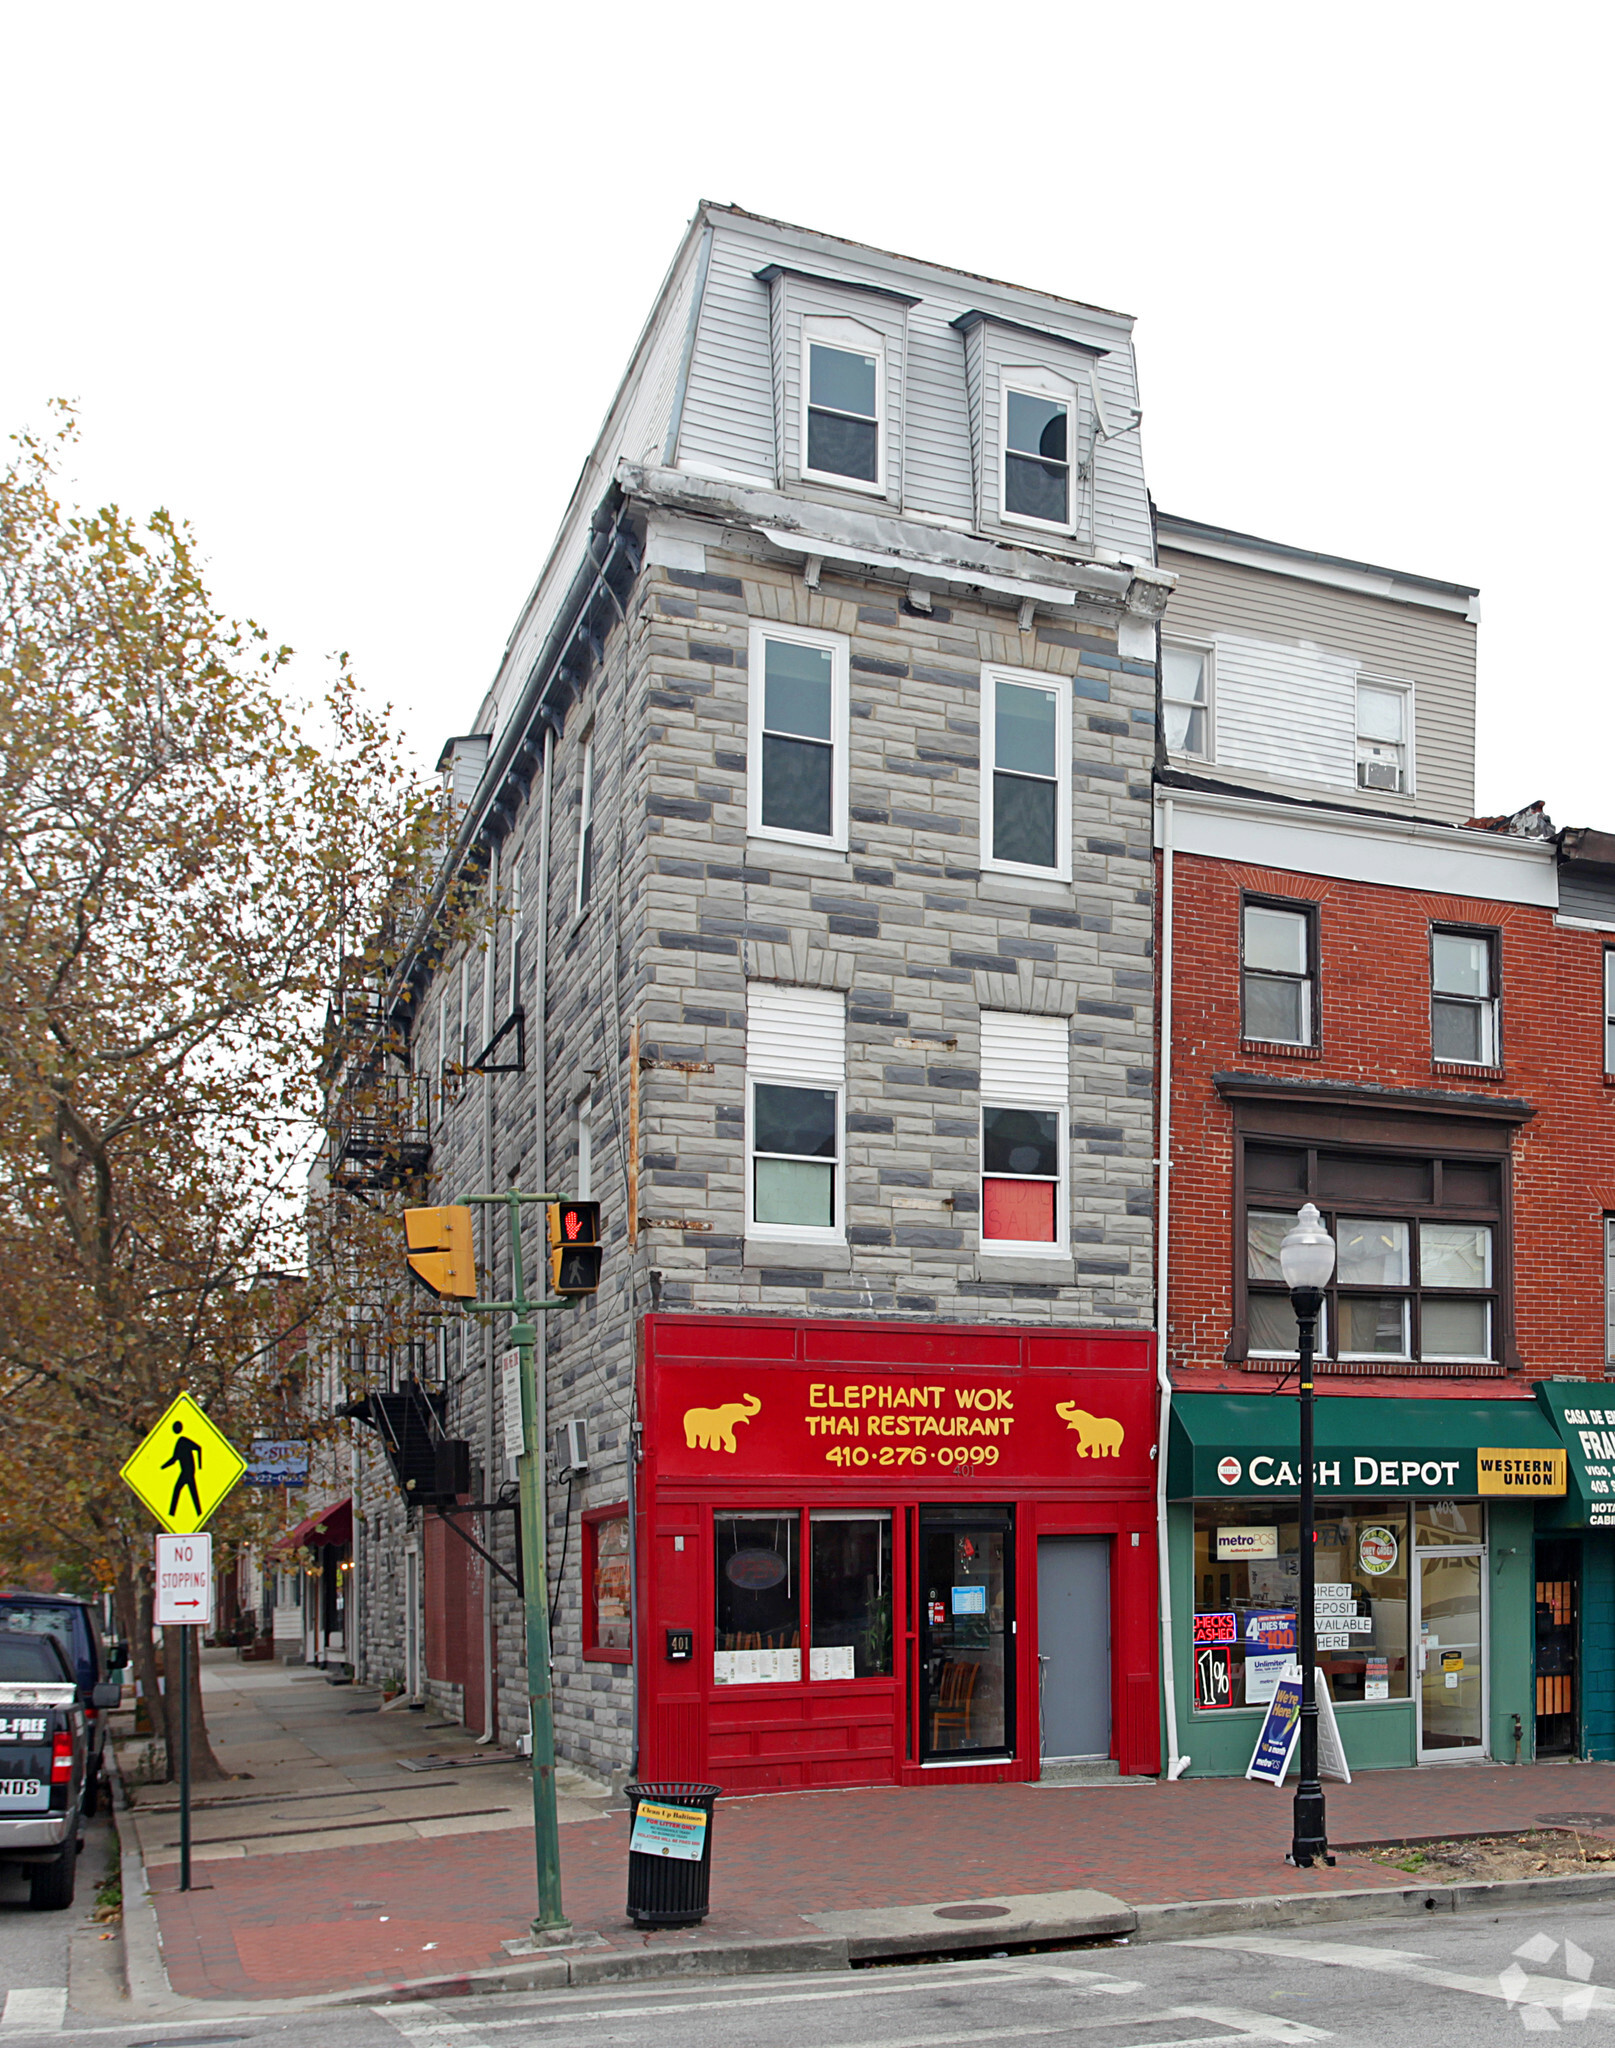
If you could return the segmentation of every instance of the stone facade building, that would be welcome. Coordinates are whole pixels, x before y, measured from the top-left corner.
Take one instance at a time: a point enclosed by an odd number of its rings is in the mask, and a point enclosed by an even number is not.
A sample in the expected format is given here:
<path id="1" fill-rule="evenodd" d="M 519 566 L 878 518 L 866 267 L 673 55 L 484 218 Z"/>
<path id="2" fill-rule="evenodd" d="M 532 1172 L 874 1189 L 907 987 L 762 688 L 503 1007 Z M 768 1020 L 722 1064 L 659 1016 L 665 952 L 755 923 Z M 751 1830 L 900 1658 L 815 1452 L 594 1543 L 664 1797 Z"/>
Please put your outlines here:
<path id="1" fill-rule="evenodd" d="M 415 1126 L 413 1201 L 545 1185 L 603 1202 L 607 1245 L 600 1293 L 542 1320 L 547 1425 L 586 1424 L 586 1470 L 552 1464 L 547 1506 L 560 1752 L 604 1773 L 662 1754 L 648 1718 L 715 1726 L 712 1685 L 739 1711 L 727 1749 L 678 1752 L 733 1784 L 854 1781 L 961 1763 L 970 1775 L 1036 1775 L 1043 1753 L 1154 1768 L 1153 1161 L 1152 777 L 1158 621 L 1173 579 L 1157 566 L 1141 459 L 1129 320 L 1115 314 L 707 205 L 690 226 L 490 692 L 441 763 L 457 808 L 445 873 L 480 873 L 493 913 L 486 939 L 441 955 L 429 909 L 383 997 L 369 1052 Z M 354 1656 L 361 1678 L 393 1677 L 507 1743 L 526 1731 L 523 1633 L 494 1380 L 501 1336 L 471 1316 L 422 1313 L 420 1343 L 368 1365 L 380 1393 L 355 1431 Z M 901 1481 L 745 1427 L 655 1504 L 644 1467 L 652 1355 L 683 1357 L 810 1367 L 816 1331 L 852 1367 L 880 1350 L 886 1405 L 1030 1401 L 980 1373 L 1064 1373 L 1003 1455 L 1016 1481 L 966 1465 L 968 1445 L 903 1446 Z M 382 1448 L 409 1420 L 470 1447 L 470 1484 L 451 1514 L 405 1506 Z M 1082 1727 L 1038 1735 L 1038 1583 L 1053 1656 L 1090 1672 Z M 1133 1416 L 1124 1453 L 1092 1458 L 1066 1411 Z M 485 1292 L 509 1286 L 502 1211 L 478 1222 Z M 672 1635 L 690 1630 L 699 1695 L 670 1699 Z M 663 1552 L 700 1563 L 699 1586 L 659 1577 Z M 339 1114 L 332 1171 L 359 1171 Z M 543 1216 L 533 1210 L 523 1256 L 538 1270 Z M 920 1583 L 940 1572 L 971 1619 Z M 859 1721 L 885 1730 L 864 1758 Z"/>

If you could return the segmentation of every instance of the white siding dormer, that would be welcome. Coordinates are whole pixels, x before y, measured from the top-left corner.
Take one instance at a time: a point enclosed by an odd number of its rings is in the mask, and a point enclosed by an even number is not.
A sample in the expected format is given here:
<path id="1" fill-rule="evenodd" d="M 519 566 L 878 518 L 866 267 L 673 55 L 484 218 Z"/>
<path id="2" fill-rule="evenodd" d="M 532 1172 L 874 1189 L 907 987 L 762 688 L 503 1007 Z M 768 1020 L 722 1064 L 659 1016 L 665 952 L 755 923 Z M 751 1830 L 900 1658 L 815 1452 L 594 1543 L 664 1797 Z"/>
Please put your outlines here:
<path id="1" fill-rule="evenodd" d="M 770 330 L 777 481 L 784 487 L 806 486 L 813 492 L 903 503 L 904 409 L 909 309 L 920 302 L 908 294 L 769 264 L 755 274 L 770 292 Z"/>
<path id="2" fill-rule="evenodd" d="M 1107 350 L 971 309 L 950 323 L 963 337 L 978 528 L 1018 539 L 1093 545 L 1095 538 L 1095 481 L 1098 434 L 1092 382 L 1096 362 Z"/>

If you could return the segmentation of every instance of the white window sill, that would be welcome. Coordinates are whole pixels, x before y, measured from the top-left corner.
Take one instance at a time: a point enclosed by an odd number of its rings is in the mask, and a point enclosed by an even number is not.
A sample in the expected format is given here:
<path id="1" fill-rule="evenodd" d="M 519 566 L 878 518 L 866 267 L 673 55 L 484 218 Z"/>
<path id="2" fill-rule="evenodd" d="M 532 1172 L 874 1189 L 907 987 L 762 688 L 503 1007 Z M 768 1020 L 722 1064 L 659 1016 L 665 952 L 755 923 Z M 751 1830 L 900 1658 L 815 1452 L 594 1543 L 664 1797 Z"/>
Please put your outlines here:
<path id="1" fill-rule="evenodd" d="M 801 1238 L 773 1239 L 747 1236 L 743 1250 L 743 1266 L 750 1268 L 766 1267 L 815 1271 L 843 1271 L 851 1268 L 850 1247 L 841 1239 L 813 1242 Z"/>
<path id="2" fill-rule="evenodd" d="M 808 845 L 785 839 L 776 839 L 751 831 L 747 835 L 746 854 L 748 864 L 765 865 L 800 871 L 851 875 L 851 856 L 844 850 L 829 846 Z"/>
<path id="3" fill-rule="evenodd" d="M 1039 869 L 1024 867 L 983 859 L 981 863 L 981 875 L 984 883 L 991 876 L 1006 882 L 1012 881 L 1039 886 L 1060 888 L 1063 894 L 1068 894 L 1073 881 L 1069 866 L 1051 869 Z"/>
<path id="4" fill-rule="evenodd" d="M 1072 899 L 1073 885 L 1069 882 L 982 868 L 978 886 L 982 895 L 1005 901 L 1034 901 L 1068 905 Z"/>
<path id="5" fill-rule="evenodd" d="M 976 1279 L 986 1281 L 1019 1281 L 1066 1287 L 1075 1286 L 1075 1258 L 1068 1253 L 1052 1252 L 1047 1254 L 1022 1251 L 990 1251 L 984 1245 L 978 1249 L 976 1260 Z"/>

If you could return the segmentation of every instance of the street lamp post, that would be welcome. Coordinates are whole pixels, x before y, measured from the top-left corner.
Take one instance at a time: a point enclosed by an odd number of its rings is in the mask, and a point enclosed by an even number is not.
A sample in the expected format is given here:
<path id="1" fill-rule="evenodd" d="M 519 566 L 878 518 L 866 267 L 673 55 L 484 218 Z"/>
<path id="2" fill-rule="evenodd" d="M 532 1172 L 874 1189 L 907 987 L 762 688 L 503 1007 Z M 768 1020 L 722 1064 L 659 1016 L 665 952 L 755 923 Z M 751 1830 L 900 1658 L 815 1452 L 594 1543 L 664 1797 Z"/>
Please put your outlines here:
<path id="1" fill-rule="evenodd" d="M 1300 1429 L 1299 1628 L 1302 1698 L 1299 1732 L 1299 1780 L 1294 1800 L 1292 1847 L 1288 1860 L 1297 1867 L 1335 1863 L 1328 1851 L 1325 1804 L 1318 1768 L 1318 1709 L 1315 1678 L 1316 1656 L 1314 1447 L 1314 1356 L 1317 1321 L 1325 1288 L 1333 1272 L 1336 1248 L 1314 1204 L 1306 1203 L 1280 1248 L 1280 1264 L 1298 1326 L 1299 1414 Z"/>

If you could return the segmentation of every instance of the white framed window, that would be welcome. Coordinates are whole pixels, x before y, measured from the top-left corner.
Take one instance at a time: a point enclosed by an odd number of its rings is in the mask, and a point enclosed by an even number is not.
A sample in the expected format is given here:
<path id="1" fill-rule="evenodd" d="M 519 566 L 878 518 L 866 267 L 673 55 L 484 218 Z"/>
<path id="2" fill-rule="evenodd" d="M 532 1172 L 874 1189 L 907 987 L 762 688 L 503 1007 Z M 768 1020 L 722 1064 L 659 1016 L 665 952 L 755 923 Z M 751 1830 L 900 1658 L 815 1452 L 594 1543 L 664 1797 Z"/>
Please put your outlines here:
<path id="1" fill-rule="evenodd" d="M 1606 1361 L 1615 1364 L 1615 1216 L 1606 1216 L 1604 1222 L 1605 1244 L 1605 1307 Z"/>
<path id="2" fill-rule="evenodd" d="M 579 1201 L 592 1197 L 593 1191 L 593 1136 L 592 1091 L 585 1089 L 575 1100 L 575 1140 L 576 1144 L 575 1185 L 574 1193 Z"/>
<path id="3" fill-rule="evenodd" d="M 1412 792 L 1412 690 L 1409 684 L 1381 678 L 1359 677 L 1356 688 L 1356 779 L 1359 789 L 1384 794 L 1406 794 Z"/>
<path id="4" fill-rule="evenodd" d="M 803 628 L 752 624 L 749 645 L 750 737 L 748 753 L 748 825 L 754 835 L 844 851 L 847 845 L 848 733 L 848 644 L 845 636 Z"/>
<path id="5" fill-rule="evenodd" d="M 1499 1064 L 1498 1006 L 1495 939 L 1491 934 L 1434 928 L 1431 935 L 1432 1053 L 1436 1061 L 1492 1067 Z"/>
<path id="6" fill-rule="evenodd" d="M 1061 1255 L 1068 1246 L 1069 1020 L 1009 1013 L 981 1013 L 981 1249 L 986 1253 Z"/>
<path id="7" fill-rule="evenodd" d="M 575 863 L 574 916 L 580 916 L 589 901 L 592 879 L 595 748 L 595 738 L 592 728 L 583 742 Z"/>
<path id="8" fill-rule="evenodd" d="M 1317 936 L 1315 914 L 1310 907 L 1246 900 L 1242 908 L 1241 951 L 1242 1007 L 1242 1037 L 1275 1044 L 1310 1046 L 1316 1043 Z"/>
<path id="9" fill-rule="evenodd" d="M 1076 437 L 1080 411 L 1076 386 L 1038 367 L 1005 367 L 1000 377 L 1000 515 L 1006 523 L 1030 525 L 1060 532 L 1072 532 L 1076 521 Z"/>
<path id="10" fill-rule="evenodd" d="M 876 494 L 884 494 L 886 461 L 886 368 L 884 340 L 877 332 L 851 320 L 809 317 L 803 321 L 800 372 L 802 394 L 801 467 L 803 478 Z"/>
<path id="11" fill-rule="evenodd" d="M 522 1006 L 522 985 L 525 921 L 522 869 L 519 860 L 512 866 L 510 892 L 510 946 L 508 1015 Z"/>
<path id="12" fill-rule="evenodd" d="M 844 1230 L 845 1000 L 841 993 L 752 982 L 747 989 L 746 1120 L 746 1236 L 762 1239 L 841 1242 Z"/>
<path id="13" fill-rule="evenodd" d="M 989 666 L 983 669 L 981 865 L 987 870 L 1069 880 L 1071 869 L 1071 688 L 1065 678 L 1041 672 Z"/>
<path id="14" fill-rule="evenodd" d="M 1607 1074 L 1615 1074 L 1615 947 L 1606 947 L 1604 953 L 1604 1069 Z"/>
<path id="15" fill-rule="evenodd" d="M 1213 652 L 1210 647 L 1165 641 L 1162 648 L 1161 685 L 1164 737 L 1168 751 L 1205 759 L 1212 758 L 1213 682 Z"/>

